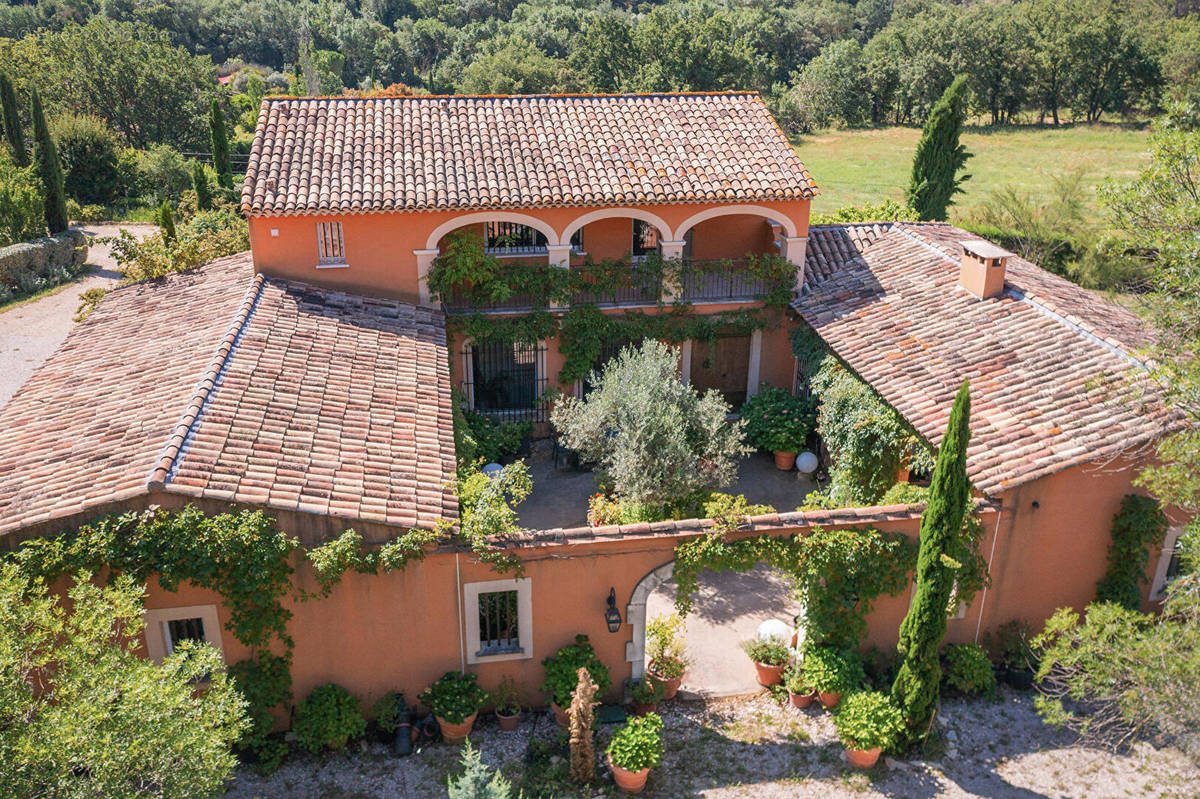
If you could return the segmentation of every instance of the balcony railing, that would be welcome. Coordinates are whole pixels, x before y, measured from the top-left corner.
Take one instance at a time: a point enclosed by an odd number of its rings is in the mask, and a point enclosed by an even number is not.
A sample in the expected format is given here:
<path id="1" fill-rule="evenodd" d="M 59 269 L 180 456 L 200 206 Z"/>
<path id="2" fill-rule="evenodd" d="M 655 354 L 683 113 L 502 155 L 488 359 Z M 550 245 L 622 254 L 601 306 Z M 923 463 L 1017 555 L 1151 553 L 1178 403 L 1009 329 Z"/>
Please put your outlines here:
<path id="1" fill-rule="evenodd" d="M 498 300 L 490 298 L 481 298 L 469 289 L 457 289 L 442 301 L 447 313 L 469 313 L 473 311 L 516 312 L 530 310 L 546 306 L 546 301 L 544 297 L 536 297 L 531 294 L 523 293 L 515 293 L 502 300 Z"/>
<path id="2" fill-rule="evenodd" d="M 746 259 L 727 260 L 685 260 L 680 271 L 680 299 L 690 302 L 752 300 L 760 299 L 771 290 L 771 280 L 749 270 Z"/>

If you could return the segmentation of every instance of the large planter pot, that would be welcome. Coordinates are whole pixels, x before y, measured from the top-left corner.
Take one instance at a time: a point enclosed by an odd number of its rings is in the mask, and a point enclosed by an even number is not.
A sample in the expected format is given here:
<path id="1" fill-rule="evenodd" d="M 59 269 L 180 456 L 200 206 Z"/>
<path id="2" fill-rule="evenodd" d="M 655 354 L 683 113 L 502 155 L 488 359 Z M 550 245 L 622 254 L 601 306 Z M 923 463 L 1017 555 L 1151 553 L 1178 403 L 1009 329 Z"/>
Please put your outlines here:
<path id="1" fill-rule="evenodd" d="M 509 732 L 514 731 L 518 728 L 520 719 L 520 713 L 509 715 L 505 715 L 497 712 L 496 715 L 501 730 Z"/>
<path id="2" fill-rule="evenodd" d="M 790 470 L 794 468 L 797 452 L 775 452 L 774 457 L 776 468 L 780 470 Z"/>
<path id="3" fill-rule="evenodd" d="M 780 665 L 762 664 L 764 663 L 754 662 L 756 673 L 757 682 L 764 687 L 770 687 L 781 683 L 784 666 Z"/>
<path id="4" fill-rule="evenodd" d="M 810 691 L 802 693 L 793 693 L 789 691 L 789 703 L 794 707 L 802 709 L 809 707 L 814 699 L 814 693 Z"/>
<path id="5" fill-rule="evenodd" d="M 669 700 L 675 697 L 681 685 L 682 680 L 682 676 L 670 679 L 663 678 L 655 672 L 652 664 L 647 670 L 648 676 L 663 687 L 664 692 L 663 697 L 664 700 Z"/>
<path id="6" fill-rule="evenodd" d="M 632 703 L 633 711 L 636 716 L 643 716 L 649 713 L 657 712 L 657 704 L 643 704 L 634 700 Z"/>
<path id="7" fill-rule="evenodd" d="M 569 727 L 569 714 L 555 703 L 551 702 L 550 706 L 558 726 L 565 729 Z"/>
<path id="8" fill-rule="evenodd" d="M 842 698 L 842 693 L 820 691 L 818 695 L 821 703 L 825 708 L 830 710 L 836 707 Z"/>
<path id="9" fill-rule="evenodd" d="M 451 723 L 439 717 L 435 717 L 438 723 L 443 739 L 448 743 L 459 743 L 466 739 L 472 729 L 477 716 L 477 712 L 470 714 L 462 723 L 457 724 Z"/>
<path id="10" fill-rule="evenodd" d="M 849 763 L 853 766 L 860 769 L 869 769 L 874 767 L 879 758 L 881 750 L 878 746 L 877 747 L 867 750 L 846 749 L 846 756 Z"/>
<path id="11" fill-rule="evenodd" d="M 619 790 L 632 794 L 637 794 L 644 790 L 648 777 L 649 767 L 636 771 L 629 771 L 613 764 L 611 757 L 607 757 L 609 766 L 613 774 L 614 780 Z"/>

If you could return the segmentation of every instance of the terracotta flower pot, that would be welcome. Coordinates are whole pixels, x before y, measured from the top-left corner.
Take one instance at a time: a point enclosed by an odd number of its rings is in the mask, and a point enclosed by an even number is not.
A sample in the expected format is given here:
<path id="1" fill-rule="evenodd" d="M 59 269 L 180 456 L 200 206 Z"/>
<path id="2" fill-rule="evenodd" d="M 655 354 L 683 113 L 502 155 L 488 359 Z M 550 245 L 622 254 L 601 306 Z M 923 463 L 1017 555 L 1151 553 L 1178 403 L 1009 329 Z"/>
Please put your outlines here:
<path id="1" fill-rule="evenodd" d="M 780 665 L 772 665 L 755 662 L 756 676 L 758 683 L 765 687 L 770 687 L 781 683 L 784 666 Z"/>
<path id="2" fill-rule="evenodd" d="M 637 716 L 643 716 L 648 713 L 657 712 L 657 704 L 643 704 L 634 700 L 632 704 L 634 713 Z"/>
<path id="3" fill-rule="evenodd" d="M 875 766 L 880 756 L 881 750 L 879 746 L 868 750 L 846 749 L 846 754 L 848 762 L 853 766 L 860 769 L 869 769 Z"/>
<path id="4" fill-rule="evenodd" d="M 466 739 L 472 729 L 477 716 L 477 711 L 458 724 L 453 724 L 439 717 L 435 717 L 440 728 L 442 736 L 445 742 L 450 743 L 458 743 Z"/>
<path id="5" fill-rule="evenodd" d="M 610 756 L 606 756 L 616 784 L 619 790 L 632 794 L 640 793 L 645 787 L 648 777 L 649 767 L 636 771 L 629 771 L 613 764 Z"/>
<path id="6" fill-rule="evenodd" d="M 794 468 L 797 455 L 795 452 L 790 452 L 778 451 L 774 453 L 775 466 L 780 470 L 790 470 Z"/>
<path id="7" fill-rule="evenodd" d="M 555 703 L 551 702 L 551 708 L 558 726 L 565 729 L 569 727 L 569 714 Z"/>
<path id="8" fill-rule="evenodd" d="M 496 714 L 499 724 L 501 730 L 510 732 L 515 730 L 519 727 L 520 716 L 519 712 L 512 715 L 507 715 L 497 712 Z"/>
<path id="9" fill-rule="evenodd" d="M 818 694 L 821 704 L 828 710 L 830 710 L 837 706 L 842 697 L 842 693 L 820 691 Z"/>
<path id="10" fill-rule="evenodd" d="M 803 693 L 793 693 L 789 691 L 789 702 L 794 707 L 802 709 L 809 707 L 814 699 L 814 693 L 810 691 Z"/>
<path id="11" fill-rule="evenodd" d="M 681 685 L 682 680 L 682 676 L 669 679 L 662 677 L 655 672 L 652 664 L 647 670 L 648 676 L 661 685 L 664 691 L 663 698 L 665 700 L 673 699 L 676 695 Z"/>

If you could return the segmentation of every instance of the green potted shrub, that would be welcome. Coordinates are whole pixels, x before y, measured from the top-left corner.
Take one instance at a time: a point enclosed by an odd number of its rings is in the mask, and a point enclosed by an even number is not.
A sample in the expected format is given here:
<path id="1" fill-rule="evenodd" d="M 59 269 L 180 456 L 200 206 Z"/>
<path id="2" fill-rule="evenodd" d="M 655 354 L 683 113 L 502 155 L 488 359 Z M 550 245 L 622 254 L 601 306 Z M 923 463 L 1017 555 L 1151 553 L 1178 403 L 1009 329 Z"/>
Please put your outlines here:
<path id="1" fill-rule="evenodd" d="M 663 755 L 662 718 L 653 712 L 646 715 L 634 718 L 614 734 L 607 749 L 607 760 L 618 788 L 627 793 L 639 793 L 644 789 L 650 769 L 660 764 Z"/>
<path id="2" fill-rule="evenodd" d="M 900 742 L 904 729 L 903 714 L 884 693 L 870 691 L 859 691 L 848 695 L 834 718 L 839 737 L 846 750 L 847 760 L 856 768 L 869 769 L 875 765 L 882 751 L 893 751 Z"/>
<path id="3" fill-rule="evenodd" d="M 763 639 L 756 638 L 743 642 L 742 648 L 755 665 L 757 681 L 764 687 L 769 687 L 779 684 L 782 680 L 783 671 L 791 659 L 791 652 L 787 645 L 780 639 L 774 637 Z"/>
<path id="4" fill-rule="evenodd" d="M 518 726 L 522 709 L 519 700 L 519 695 L 515 682 L 511 676 L 504 676 L 493 696 L 495 705 L 495 711 L 499 725 L 502 731 L 515 731 Z"/>
<path id="5" fill-rule="evenodd" d="M 611 684 L 609 670 L 598 658 L 586 635 L 576 635 L 575 643 L 564 647 L 542 661 L 545 675 L 541 690 L 549 698 L 556 720 L 560 727 L 567 728 L 569 721 L 566 709 L 570 705 L 578 680 L 578 668 L 586 668 L 597 687 L 597 694 L 603 694 Z"/>
<path id="6" fill-rule="evenodd" d="M 472 729 L 479 710 L 489 699 L 489 693 L 477 684 L 477 676 L 449 670 L 417 698 L 429 707 L 439 725 L 444 740 L 451 743 L 460 742 L 468 736 Z"/>
<path id="7" fill-rule="evenodd" d="M 999 626 L 994 634 L 986 634 L 985 638 L 989 648 L 997 658 L 998 662 L 997 666 L 998 678 L 1014 688 L 1021 690 L 1027 690 L 1033 687 L 1036 659 L 1033 651 L 1029 644 L 1029 627 L 1023 621 L 1013 619 Z"/>
<path id="8" fill-rule="evenodd" d="M 682 636 L 683 620 L 677 613 L 653 618 L 646 625 L 646 640 L 647 674 L 664 687 L 664 693 L 662 699 L 667 700 L 673 699 L 678 691 L 688 664 L 685 652 L 685 644 Z"/>
<path id="9" fill-rule="evenodd" d="M 333 682 L 314 688 L 310 694 L 296 709 L 292 730 L 299 745 L 312 753 L 316 753 L 325 748 L 336 750 L 343 749 L 349 741 L 363 735 L 367 727 L 367 722 L 361 711 L 359 700 L 345 688 Z"/>
<path id="10" fill-rule="evenodd" d="M 784 673 L 784 684 L 788 692 L 790 704 L 794 707 L 802 709 L 807 708 L 815 698 L 815 692 L 813 688 L 805 679 L 802 670 L 795 664 L 791 664 Z"/>
<path id="11" fill-rule="evenodd" d="M 965 696 L 994 696 L 996 692 L 996 677 L 986 652 L 980 644 L 970 643 L 947 646 L 945 653 L 945 663 L 944 678 L 946 686 Z"/>
<path id="12" fill-rule="evenodd" d="M 816 690 L 823 706 L 827 709 L 835 708 L 843 695 L 857 689 L 865 679 L 860 657 L 854 652 L 826 646 L 819 646 L 807 650 L 802 661 L 803 680 Z"/>
<path id="13" fill-rule="evenodd" d="M 813 414 L 809 403 L 785 390 L 764 384 L 756 395 L 748 399 L 741 408 L 740 416 L 744 421 L 747 440 L 754 446 L 774 453 L 776 466 L 783 471 L 793 469 L 797 453 L 803 449 L 813 425 Z"/>
<path id="14" fill-rule="evenodd" d="M 631 688 L 631 696 L 635 715 L 642 716 L 652 712 L 656 712 L 658 703 L 665 699 L 665 691 L 663 685 L 648 674 L 644 679 L 633 681 Z"/>

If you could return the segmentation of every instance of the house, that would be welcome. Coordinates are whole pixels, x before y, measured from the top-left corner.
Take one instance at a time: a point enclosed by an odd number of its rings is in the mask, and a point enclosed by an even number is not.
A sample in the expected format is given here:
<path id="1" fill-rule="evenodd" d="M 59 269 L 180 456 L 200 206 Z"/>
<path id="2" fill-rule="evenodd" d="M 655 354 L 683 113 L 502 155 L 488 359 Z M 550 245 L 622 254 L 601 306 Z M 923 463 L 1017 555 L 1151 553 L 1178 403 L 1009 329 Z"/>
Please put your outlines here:
<path id="1" fill-rule="evenodd" d="M 688 313 L 717 320 L 754 318 L 754 324 L 678 341 L 682 376 L 737 403 L 764 382 L 792 389 L 798 372 L 788 336 L 807 324 L 929 442 L 938 444 L 957 385 L 971 378 L 974 403 L 968 469 L 976 487 L 992 584 L 949 622 L 948 640 L 968 641 L 1014 617 L 1038 623 L 1059 606 L 1087 604 L 1104 569 L 1112 516 L 1170 419 L 1138 354 L 1149 335 L 1131 313 L 949 224 L 891 223 L 809 227 L 809 204 L 817 187 L 759 98 L 749 93 L 265 100 L 242 194 L 253 250 L 194 270 L 113 291 L 0 412 L 0 534 L 6 547 L 120 510 L 194 505 L 214 513 L 232 506 L 264 509 L 309 546 L 354 528 L 371 544 L 458 518 L 451 396 L 456 388 L 479 410 L 507 418 L 544 419 L 546 388 L 581 391 L 579 378 L 563 379 L 570 347 L 561 328 L 497 346 L 463 331 L 496 328 L 535 313 L 553 320 L 584 299 L 607 318 L 667 316 L 684 303 Z M 615 527 L 535 530 L 502 544 L 525 563 L 525 578 L 511 580 L 449 545 L 393 574 L 348 574 L 327 599 L 290 601 L 295 696 L 333 679 L 369 701 L 392 688 L 415 694 L 448 668 L 469 668 L 490 688 L 509 674 L 538 702 L 542 658 L 585 632 L 618 681 L 644 670 L 645 599 L 670 575 L 676 544 L 711 529 L 709 520 L 689 520 Z M 457 231 L 470 231 L 501 274 L 526 268 L 536 275 L 594 275 L 598 261 L 636 277 L 590 295 L 586 279 L 557 301 L 518 293 L 469 305 L 431 291 L 429 281 Z M 250 652 L 224 628 L 230 616 L 216 593 L 185 584 L 174 592 L 149 586 L 147 654 L 167 652 L 182 622 L 239 661 Z M 803 532 L 815 526 L 876 529 L 917 536 L 919 506 L 772 513 L 751 519 L 745 534 Z M 881 597 L 869 619 L 869 642 L 892 644 L 909 596 Z M 488 595 L 502 595 L 516 635 L 501 648 L 482 629 L 480 609 Z M 772 303 L 753 262 L 785 264 L 787 302 Z M 1170 543 L 1151 563 L 1154 597 L 1170 564 Z M 623 619 L 611 633 L 605 615 L 610 594 Z M 640 263 L 681 264 L 667 279 Z M 314 575 L 300 568 L 298 587 L 313 590 Z"/>

